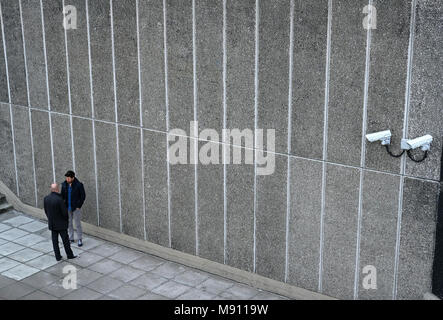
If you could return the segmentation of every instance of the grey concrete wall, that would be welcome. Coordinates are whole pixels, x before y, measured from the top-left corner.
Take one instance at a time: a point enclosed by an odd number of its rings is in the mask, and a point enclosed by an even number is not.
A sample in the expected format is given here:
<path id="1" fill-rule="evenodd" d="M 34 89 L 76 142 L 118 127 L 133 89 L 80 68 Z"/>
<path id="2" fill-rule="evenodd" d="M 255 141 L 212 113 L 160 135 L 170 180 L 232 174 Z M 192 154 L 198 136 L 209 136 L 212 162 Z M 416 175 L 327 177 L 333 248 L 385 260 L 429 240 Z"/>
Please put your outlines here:
<path id="1" fill-rule="evenodd" d="M 377 29 L 363 29 L 364 9 L 370 0 L 214 0 L 1 0 L 0 59 L 0 179 L 26 203 L 40 207 L 52 181 L 62 181 L 65 170 L 74 169 L 86 188 L 87 198 L 83 212 L 84 221 L 125 234 L 314 291 L 345 299 L 420 299 L 430 288 L 443 131 L 443 115 L 441 86 L 443 58 L 442 5 L 440 0 L 371 0 L 377 11 Z M 199 120 L 199 129 L 247 129 L 276 129 L 275 158 L 275 169 L 272 175 L 257 175 L 254 164 L 168 164 L 167 131 L 179 127 L 189 134 L 189 121 Z M 399 140 L 429 133 L 435 138 L 428 158 L 421 164 L 411 162 L 407 157 L 391 158 L 379 144 L 368 144 L 362 137 L 366 132 L 391 129 L 394 153 L 399 150 Z M 63 29 L 63 5 L 74 5 L 77 10 L 77 29 Z M 377 290 L 364 287 L 364 266 L 377 267 Z M 187 138 L 188 143 L 202 148 L 208 142 Z M 212 146 L 219 147 L 219 160 L 223 159 L 222 144 L 212 141 Z M 224 146 L 232 151 L 246 146 Z"/>

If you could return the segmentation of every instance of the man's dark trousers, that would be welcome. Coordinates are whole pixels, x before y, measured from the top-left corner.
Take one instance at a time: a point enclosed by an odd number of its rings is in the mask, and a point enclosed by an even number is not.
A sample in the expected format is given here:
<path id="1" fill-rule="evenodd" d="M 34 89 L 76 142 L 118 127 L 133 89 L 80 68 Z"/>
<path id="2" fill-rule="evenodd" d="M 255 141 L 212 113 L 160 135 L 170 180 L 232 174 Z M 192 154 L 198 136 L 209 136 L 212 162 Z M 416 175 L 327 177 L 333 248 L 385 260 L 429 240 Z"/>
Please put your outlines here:
<path id="1" fill-rule="evenodd" d="M 74 256 L 71 248 L 67 231 L 68 227 L 68 214 L 67 209 L 63 200 L 60 194 L 56 192 L 53 192 L 44 198 L 44 210 L 46 215 L 48 219 L 48 226 L 52 233 L 52 239 L 55 256 L 58 261 L 61 257 L 58 240 L 58 235 L 60 235 L 62 239 L 67 257 L 72 259 Z"/>

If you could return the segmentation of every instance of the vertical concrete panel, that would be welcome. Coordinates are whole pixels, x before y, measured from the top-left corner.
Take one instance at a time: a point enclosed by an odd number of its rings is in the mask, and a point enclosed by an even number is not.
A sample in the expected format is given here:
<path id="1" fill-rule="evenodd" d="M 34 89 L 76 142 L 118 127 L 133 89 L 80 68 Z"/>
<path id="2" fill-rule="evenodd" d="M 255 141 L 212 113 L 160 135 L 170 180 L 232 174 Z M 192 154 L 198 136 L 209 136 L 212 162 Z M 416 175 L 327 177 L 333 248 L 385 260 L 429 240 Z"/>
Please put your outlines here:
<path id="1" fill-rule="evenodd" d="M 290 168 L 291 172 L 290 189 L 289 245 L 288 256 L 288 283 L 310 290 L 317 291 L 318 285 L 320 238 L 321 200 L 322 166 L 321 162 L 291 158 Z"/>
<path id="2" fill-rule="evenodd" d="M 275 150 L 271 150 L 283 153 L 287 153 L 288 101 L 289 52 L 290 12 L 290 0 L 277 0 L 275 1 L 260 1 L 259 16 L 259 64 L 258 123 L 258 128 L 269 129 L 275 129 Z"/>
<path id="3" fill-rule="evenodd" d="M 53 182 L 52 167 L 51 140 L 49 126 L 49 115 L 47 112 L 31 110 L 33 133 L 34 155 L 36 172 L 37 194 L 38 207 L 43 208 L 43 198 L 50 193 L 50 186 Z M 61 182 L 62 177 L 58 177 L 57 182 Z"/>
<path id="4" fill-rule="evenodd" d="M 226 210 L 226 263 L 234 267 L 251 272 L 254 270 L 254 166 L 250 164 L 245 164 L 243 161 L 242 164 L 228 164 L 226 170 L 226 201 L 227 205 Z M 231 146 L 231 154 L 239 147 Z"/>
<path id="5" fill-rule="evenodd" d="M 198 117 L 200 130 L 207 128 L 211 128 L 217 130 L 220 134 L 223 127 L 223 0 L 205 0 L 203 1 L 196 1 L 195 6 L 196 36 L 196 49 L 197 63 L 196 67 L 197 79 L 197 99 Z"/>
<path id="6" fill-rule="evenodd" d="M 328 6 L 328 0 L 314 1 L 295 0 L 294 5 L 293 57 L 292 82 L 292 126 L 291 149 L 293 154 L 304 157 L 315 158 L 322 158 L 325 83 L 325 72 L 327 41 Z"/>
<path id="7" fill-rule="evenodd" d="M 170 129 L 179 128 L 189 132 L 189 122 L 194 120 L 193 79 L 192 13 L 192 0 L 166 0 L 167 22 L 167 39 L 168 61 L 168 76 L 169 98 L 169 117 Z"/>
<path id="8" fill-rule="evenodd" d="M 443 14 L 443 2 L 436 0 L 417 0 L 414 48 L 412 64 L 411 95 L 409 115 L 408 138 L 413 138 L 421 136 L 425 134 L 431 134 L 434 138 L 431 151 L 428 158 L 425 162 L 418 164 L 408 160 L 406 170 L 407 174 L 419 177 L 436 180 L 440 180 L 440 163 L 442 148 L 443 126 L 442 117 L 443 119 L 441 80 L 443 76 L 443 51 L 441 50 L 443 42 L 443 31 L 441 17 Z M 416 158 L 420 159 L 424 153 L 420 150 L 414 153 Z"/>
<path id="9" fill-rule="evenodd" d="M 0 141 L 2 146 L 0 149 L 0 159 L 2 164 L 0 167 L 0 178 L 11 191 L 16 192 L 16 181 L 14 161 L 13 146 L 12 133 L 11 126 L 9 104 L 0 103 L 0 121 L 1 125 L 0 136 Z"/>
<path id="10" fill-rule="evenodd" d="M 116 145 L 116 130 L 115 125 L 99 122 L 95 122 L 96 136 L 96 151 L 98 184 L 98 188 L 100 219 L 100 226 L 115 231 L 120 232 L 120 215 L 119 208 L 118 179 L 118 171 Z"/>
<path id="11" fill-rule="evenodd" d="M 371 43 L 369 83 L 368 92 L 367 129 L 368 133 L 390 129 L 393 135 L 391 141 L 391 150 L 395 153 L 400 153 L 400 143 L 402 136 L 403 128 L 405 91 L 409 37 L 409 32 L 411 1 L 397 0 L 387 2 L 375 0 L 373 4 L 377 11 L 377 29 L 371 30 Z M 392 158 L 379 143 L 366 143 L 366 167 L 379 170 L 398 173 L 400 169 L 401 158 Z"/>
<path id="12" fill-rule="evenodd" d="M 65 39 L 63 23 L 63 11 L 62 0 L 53 0 L 51 1 L 43 1 L 44 21 L 47 59 L 48 67 L 48 76 L 51 110 L 65 113 L 69 113 L 68 93 L 67 74 Z"/>
<path id="13" fill-rule="evenodd" d="M 114 121 L 115 117 L 113 78 L 112 49 L 111 25 L 110 14 L 110 0 L 88 0 L 88 8 L 90 28 L 91 61 L 92 67 L 93 94 L 94 104 L 95 118 L 103 120 Z"/>
<path id="14" fill-rule="evenodd" d="M 97 225 L 97 213 L 96 192 L 94 155 L 93 142 L 92 121 L 75 117 L 73 117 L 73 130 L 76 172 L 76 176 L 84 185 L 86 196 L 86 200 L 82 208 L 82 220 L 92 224 Z"/>
<path id="15" fill-rule="evenodd" d="M 397 299 L 422 299 L 424 293 L 431 292 L 431 286 L 432 264 L 434 256 L 436 217 L 438 198 L 439 184 L 434 182 L 405 178 L 403 198 L 403 205 L 398 272 L 397 295 Z"/>
<path id="16" fill-rule="evenodd" d="M 163 10 L 163 2 L 154 0 L 139 0 L 139 17 L 140 56 L 141 66 L 141 87 L 143 114 L 143 127 L 165 131 L 166 127 L 165 87 L 164 60 L 164 33 Z"/>
<path id="17" fill-rule="evenodd" d="M 66 29 L 67 37 L 69 64 L 70 87 L 71 93 L 71 98 L 72 114 L 88 117 L 92 117 L 91 103 L 90 99 L 91 95 L 90 88 L 89 63 L 88 50 L 88 41 L 85 0 L 65 0 L 65 6 L 73 5 L 77 11 L 77 29 Z"/>
<path id="18" fill-rule="evenodd" d="M 365 64 L 367 30 L 363 28 L 363 19 L 362 10 L 368 4 L 368 0 L 358 0 L 350 2 L 346 0 L 333 1 L 332 8 L 332 27 L 330 73 L 330 86 L 328 120 L 328 160 L 349 165 L 360 165 L 362 125 Z"/>
<path id="19" fill-rule="evenodd" d="M 32 206 L 35 206 L 34 172 L 32 154 L 31 137 L 29 117 L 29 112 L 27 108 L 13 107 L 14 132 L 16 151 L 17 167 L 19 191 L 20 198 L 23 202 Z"/>
<path id="20" fill-rule="evenodd" d="M 224 259 L 224 188 L 222 156 L 222 144 L 218 143 L 200 141 L 199 148 L 203 151 L 212 148 L 219 150 L 218 157 L 213 156 L 217 163 L 203 164 L 199 160 L 198 169 L 198 232 L 199 256 L 218 262 L 223 263 Z M 201 153 L 206 156 L 206 152 Z M 208 154 L 213 153 L 210 150 Z"/>
<path id="21" fill-rule="evenodd" d="M 226 0 L 226 52 L 227 56 L 226 75 L 226 116 L 227 128 L 250 129 L 254 128 L 254 91 L 255 51 L 255 0 L 240 1 Z M 234 267 L 253 272 L 254 258 L 254 165 L 242 164 L 231 164 L 226 167 L 226 263 Z M 231 154 L 233 153 L 235 147 L 231 147 Z"/>
<path id="22" fill-rule="evenodd" d="M 145 194 L 146 226 L 147 240 L 163 246 L 169 246 L 169 228 L 168 205 L 168 190 L 166 148 L 166 134 L 144 130 L 144 135 L 144 174 Z"/>
<path id="23" fill-rule="evenodd" d="M 20 15 L 19 0 L 2 0 L 1 3 L 2 10 L 6 49 L 7 53 L 7 59 L 9 75 L 11 102 L 18 105 L 27 106 L 27 98 L 26 79 L 23 48 L 23 42 Z"/>
<path id="24" fill-rule="evenodd" d="M 30 101 L 30 105 L 35 108 L 48 109 L 48 105 L 46 75 L 46 71 L 44 54 L 42 28 L 42 22 L 40 0 L 22 0 L 22 10 L 24 34 L 26 49 L 26 60 L 28 72 L 28 77 Z"/>
<path id="25" fill-rule="evenodd" d="M 273 174 L 269 175 L 257 175 L 256 180 L 256 271 L 257 273 L 276 280 L 283 281 L 285 277 L 286 247 L 286 229 L 287 199 L 287 159 L 285 156 L 275 155 L 275 170 Z"/>
<path id="26" fill-rule="evenodd" d="M 6 63 L 4 54 L 3 37 L 3 30 L 1 24 L 0 26 L 0 51 L 1 49 L 0 56 L 0 102 L 9 102 L 9 97 L 7 79 L 6 67 Z"/>
<path id="27" fill-rule="evenodd" d="M 70 121 L 68 116 L 61 115 L 55 114 L 51 114 L 52 124 L 53 145 L 54 151 L 54 157 L 55 173 L 57 182 L 61 182 L 65 180 L 64 174 L 65 174 L 67 170 L 73 170 L 72 155 L 72 144 L 70 126 Z"/>
<path id="28" fill-rule="evenodd" d="M 119 126 L 119 144 L 120 166 L 120 181 L 121 195 L 122 223 L 123 233 L 140 239 L 144 239 L 144 223 L 143 200 L 142 191 L 143 193 L 142 182 L 144 177 L 140 174 L 142 166 L 141 162 L 140 137 L 140 129 L 123 126 Z"/>
<path id="29" fill-rule="evenodd" d="M 360 173 L 358 169 L 349 168 L 333 165 L 328 165 L 327 168 L 324 224 L 323 253 L 323 272 L 322 283 L 323 293 L 335 297 L 346 299 L 352 299 L 354 282 L 356 248 L 357 226 L 359 195 L 359 181 Z"/>
<path id="30" fill-rule="evenodd" d="M 114 42 L 115 58 L 115 66 L 117 89 L 118 115 L 118 122 L 125 123 L 136 125 L 140 125 L 139 94 L 138 71 L 137 38 L 136 13 L 136 0 L 128 0 L 126 1 L 113 1 Z"/>
<path id="31" fill-rule="evenodd" d="M 391 175 L 364 171 L 362 214 L 360 237 L 359 276 L 359 286 L 358 299 L 384 299 L 388 300 L 392 299 L 392 288 L 394 281 L 394 267 L 397 223 L 398 209 L 398 196 L 400 177 Z M 368 265 L 376 267 L 376 289 L 365 289 L 362 284 L 368 273 L 363 273 L 363 268 Z"/>

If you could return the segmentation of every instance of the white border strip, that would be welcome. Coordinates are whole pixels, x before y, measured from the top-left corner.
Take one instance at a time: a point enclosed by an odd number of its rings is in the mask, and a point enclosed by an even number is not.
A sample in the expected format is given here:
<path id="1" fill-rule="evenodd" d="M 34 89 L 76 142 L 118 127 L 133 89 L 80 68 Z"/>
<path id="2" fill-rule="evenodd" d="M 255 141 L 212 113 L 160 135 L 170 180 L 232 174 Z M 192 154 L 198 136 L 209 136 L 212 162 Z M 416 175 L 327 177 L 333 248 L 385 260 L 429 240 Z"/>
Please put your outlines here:
<path id="1" fill-rule="evenodd" d="M 121 193 L 120 176 L 120 163 L 119 140 L 118 116 L 117 88 L 116 79 L 115 56 L 115 51 L 114 32 L 113 9 L 113 0 L 110 0 L 110 11 L 111 29 L 112 51 L 113 80 L 114 100 L 115 121 L 116 135 L 116 143 L 117 165 L 118 188 L 119 202 L 120 229 L 120 232 L 123 232 L 122 219 Z"/>
<path id="2" fill-rule="evenodd" d="M 416 11 L 416 0 L 411 0 L 411 7 L 410 30 L 408 50 L 407 71 L 405 89 L 404 123 L 403 126 L 403 138 L 407 138 L 408 132 L 409 113 L 410 101 L 410 92 L 412 72 L 412 65 L 415 33 Z M 395 301 L 397 297 L 398 273 L 400 248 L 401 234 L 401 225 L 403 206 L 404 177 L 406 168 L 406 158 L 404 155 L 401 162 L 400 175 L 399 195 L 397 225 L 394 269 L 394 279 L 392 297 Z"/>
<path id="3" fill-rule="evenodd" d="M 96 148 L 95 123 L 95 111 L 94 104 L 93 87 L 92 64 L 91 46 L 90 35 L 89 10 L 89 0 L 85 0 L 85 10 L 87 26 L 88 53 L 89 68 L 90 90 L 91 114 L 92 119 L 90 119 L 92 123 L 93 147 L 94 169 L 95 175 L 96 199 L 97 221 L 97 225 L 100 226 L 99 201 L 98 175 L 97 163 Z"/>
<path id="4" fill-rule="evenodd" d="M 3 18 L 3 14 L 1 6 L 1 2 L 0 4 L 0 18 L 2 31 L 3 45 L 4 52 L 5 64 L 8 92 L 8 97 L 10 113 L 11 129 L 12 140 L 13 148 L 13 155 L 15 172 L 16 184 L 16 188 L 17 196 L 19 196 L 19 185 L 18 178 L 17 163 L 16 156 L 15 137 L 13 119 L 13 113 L 11 103 L 12 103 L 11 98 L 10 82 L 9 75 L 8 60 L 7 55 L 6 42 L 4 28 Z"/>
<path id="5" fill-rule="evenodd" d="M 196 38 L 196 23 L 195 4 L 195 0 L 192 0 L 192 34 L 193 56 L 193 92 L 194 114 L 194 120 L 196 124 L 198 120 L 198 98 L 197 75 L 197 56 L 196 49 L 197 51 Z M 199 220 L 198 211 L 198 142 L 199 144 L 198 137 L 196 137 L 193 142 L 194 144 L 194 181 L 195 179 L 194 188 L 194 196 L 195 232 L 195 253 L 198 257 L 199 253 L 199 241 L 198 230 L 199 232 L 198 224 Z M 193 128 L 193 130 L 197 129 L 196 135 L 198 135 L 198 128 Z M 189 134 L 194 137 L 194 132 Z"/>
<path id="6" fill-rule="evenodd" d="M 42 27 L 43 46 L 44 54 L 45 65 L 46 77 L 47 92 L 48 106 L 48 114 L 49 120 L 50 134 L 51 156 L 52 161 L 53 181 L 54 182 L 56 181 L 55 168 L 54 154 L 53 137 L 53 135 L 51 113 L 50 91 L 49 86 L 48 65 L 47 56 L 46 43 L 45 26 L 44 13 L 42 0 L 40 0 Z"/>
<path id="7" fill-rule="evenodd" d="M 166 155 L 167 159 L 166 163 L 167 171 L 167 176 L 168 198 L 168 227 L 169 235 L 168 233 L 169 241 L 169 247 L 173 246 L 172 245 L 171 222 L 171 202 L 170 179 L 169 151 L 168 133 L 169 135 L 169 104 L 168 81 L 168 64 L 167 41 L 167 17 L 166 0 L 163 0 L 163 7 L 164 39 L 164 62 L 165 84 L 165 96 L 166 118 Z"/>
<path id="8" fill-rule="evenodd" d="M 68 90 L 68 99 L 69 113 L 70 127 L 71 141 L 72 163 L 73 171 L 75 172 L 76 171 L 75 160 L 74 137 L 73 133 L 72 112 L 71 88 L 70 82 L 70 78 L 69 57 L 68 44 L 67 31 L 65 27 L 64 29 L 65 48 L 66 62 L 67 86 Z M 63 15 L 63 19 L 65 19 L 64 6 L 65 8 L 65 0 L 62 0 L 63 12 L 62 10 Z"/>
<path id="9" fill-rule="evenodd" d="M 330 66 L 331 47 L 332 25 L 332 0 L 328 0 L 328 8 L 327 31 L 327 46 L 326 55 L 325 78 L 325 90 L 324 113 L 323 145 L 322 166 L 322 178 L 321 201 L 320 235 L 319 262 L 319 270 L 318 291 L 322 293 L 323 269 L 324 231 L 325 202 L 326 198 L 326 184 L 327 164 L 328 132 L 328 116 L 329 94 Z"/>
<path id="10" fill-rule="evenodd" d="M 227 104 L 226 97 L 227 67 L 227 35 L 226 31 L 227 27 L 227 0 L 223 0 L 223 19 L 222 34 L 223 40 L 222 39 L 223 54 L 223 69 L 222 73 L 223 89 L 223 129 L 226 129 L 227 121 Z M 223 145 L 223 204 L 224 238 L 223 247 L 224 245 L 224 250 L 223 263 L 226 264 L 227 234 L 227 166 L 226 149 L 230 146 Z"/>
<path id="11" fill-rule="evenodd" d="M 290 24 L 289 47 L 289 73 L 288 105 L 288 128 L 287 145 L 287 149 L 288 155 L 292 152 L 291 140 L 292 132 L 292 92 L 293 88 L 292 84 L 293 78 L 293 51 L 294 43 L 293 45 L 294 31 L 294 0 L 290 0 Z M 288 156 L 287 163 L 287 194 L 286 227 L 285 269 L 285 277 L 284 281 L 287 282 L 289 274 L 289 228 L 291 209 L 291 167 L 290 163 L 292 158 Z"/>
<path id="12" fill-rule="evenodd" d="M 366 47 L 365 68 L 364 83 L 363 111 L 362 118 L 362 129 L 361 152 L 360 170 L 359 193 L 358 213 L 357 224 L 357 232 L 356 251 L 355 262 L 354 285 L 354 299 L 358 299 L 359 280 L 360 268 L 360 251 L 361 233 L 363 197 L 364 179 L 365 156 L 366 154 L 366 141 L 365 137 L 367 128 L 367 119 L 368 97 L 369 84 L 370 64 L 371 36 L 371 28 L 367 28 Z M 368 6 L 372 6 L 372 0 L 369 0 Z"/>
<path id="13" fill-rule="evenodd" d="M 143 202 L 142 207 L 143 213 L 144 235 L 144 239 L 147 240 L 146 223 L 146 216 L 145 193 L 145 186 L 144 181 L 145 177 L 144 164 L 144 146 L 143 123 L 143 108 L 141 74 L 140 46 L 139 18 L 139 0 L 136 0 L 136 14 L 137 48 L 138 71 L 139 91 L 139 96 L 140 118 L 140 139 L 141 161 L 141 166 L 142 188 L 142 200 Z"/>

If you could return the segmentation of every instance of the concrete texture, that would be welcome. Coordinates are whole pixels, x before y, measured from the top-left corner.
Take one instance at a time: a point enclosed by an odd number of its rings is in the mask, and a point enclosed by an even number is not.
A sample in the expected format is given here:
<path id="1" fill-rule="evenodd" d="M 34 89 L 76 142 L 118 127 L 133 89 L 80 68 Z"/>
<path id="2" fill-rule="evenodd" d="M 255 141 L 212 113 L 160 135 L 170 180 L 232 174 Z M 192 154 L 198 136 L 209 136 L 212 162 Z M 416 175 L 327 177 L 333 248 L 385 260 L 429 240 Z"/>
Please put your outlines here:
<path id="1" fill-rule="evenodd" d="M 35 196 L 33 156 L 31 143 L 31 137 L 29 113 L 29 109 L 17 107 L 13 108 L 14 131 L 16 152 L 19 192 L 20 198 L 24 203 L 35 206 L 36 202 Z"/>
<path id="2" fill-rule="evenodd" d="M 353 299 L 353 292 L 357 235 L 358 198 L 359 182 L 359 170 L 352 168 L 348 168 L 335 165 L 327 165 L 325 206 L 324 219 L 322 287 L 324 295 L 325 294 L 343 299 Z"/>
<path id="3" fill-rule="evenodd" d="M 403 133 L 404 106 L 405 100 L 405 87 L 407 72 L 407 66 L 411 1 L 400 1 L 390 2 L 374 1 L 373 5 L 377 8 L 377 29 L 371 31 L 371 46 L 368 94 L 367 125 L 367 132 L 370 133 L 389 129 L 392 133 L 391 144 L 391 151 L 397 154 L 401 152 L 400 143 Z M 367 168 L 390 172 L 399 173 L 400 169 L 401 158 L 392 158 L 379 143 L 366 143 L 366 151 L 365 164 Z"/>
<path id="4" fill-rule="evenodd" d="M 19 1 L 8 1 L 2 0 L 1 3 L 6 50 L 8 59 L 7 59 L 9 74 L 10 96 L 10 101 L 15 104 L 26 106 L 28 105 L 26 90 L 26 78 L 24 60 L 23 42 L 20 15 Z"/>
<path id="5" fill-rule="evenodd" d="M 0 150 L 0 157 L 2 165 L 0 168 L 1 176 L 1 180 L 12 190 L 16 191 L 17 186 L 16 181 L 14 161 L 13 145 L 11 124 L 10 111 L 9 105 L 7 104 L 0 103 L 1 120 L 0 142 L 1 140 L 2 147 Z"/>
<path id="6" fill-rule="evenodd" d="M 435 230 L 437 206 L 437 191 L 439 187 L 438 183 L 409 178 L 405 178 L 404 185 L 402 218 L 401 229 L 399 260 L 398 270 L 397 299 L 422 299 L 423 293 L 431 291 L 431 284 L 432 264 L 434 252 Z"/>
<path id="7" fill-rule="evenodd" d="M 321 195 L 322 171 L 322 163 L 307 160 L 297 159 L 290 159 L 290 169 L 291 173 L 290 190 L 289 244 L 288 253 L 288 283 L 314 291 L 318 289 L 319 258 L 320 244 Z"/>
<path id="8" fill-rule="evenodd" d="M 443 109 L 441 106 L 442 98 L 442 93 L 440 83 L 443 73 L 441 66 L 443 61 L 443 53 L 440 49 L 443 41 L 443 36 L 441 22 L 441 18 L 443 11 L 443 5 L 440 1 L 434 0 L 423 0 L 417 2 L 416 13 L 415 33 L 414 44 L 414 54 L 412 64 L 412 75 L 410 92 L 411 96 L 409 113 L 408 132 L 408 138 L 413 138 L 421 136 L 425 134 L 431 134 L 434 138 L 431 151 L 427 160 L 420 165 L 408 160 L 406 170 L 407 174 L 412 176 L 421 177 L 428 179 L 439 180 L 440 176 L 440 158 L 441 160 L 443 130 L 442 125 Z M 422 157 L 422 150 L 415 153 L 417 158 Z"/>
<path id="9" fill-rule="evenodd" d="M 63 182 L 65 179 L 64 174 L 69 170 L 73 170 L 73 162 L 72 153 L 75 152 L 72 147 L 71 132 L 70 118 L 67 116 L 55 114 L 51 114 L 52 126 L 52 133 L 54 156 L 55 174 L 57 182 Z"/>
<path id="10" fill-rule="evenodd" d="M 46 69 L 44 53 L 40 0 L 21 0 L 22 6 L 23 25 L 26 48 L 26 63 L 28 72 L 29 104 L 33 107 L 48 110 L 48 94 L 46 78 Z"/>
<path id="11" fill-rule="evenodd" d="M 7 78 L 6 68 L 6 64 L 4 52 L 4 48 L 3 29 L 1 25 L 0 26 L 0 47 L 1 51 L 0 56 L 0 101 L 5 103 L 9 102 L 9 96 Z"/>
<path id="12" fill-rule="evenodd" d="M 67 29 L 66 32 L 69 63 L 69 74 L 70 82 L 71 102 L 72 114 L 88 117 L 92 117 L 91 103 L 90 76 L 89 69 L 87 17 L 86 16 L 86 1 L 82 0 L 65 0 L 65 6 L 71 5 L 75 7 L 77 11 L 77 29 Z"/>
<path id="13" fill-rule="evenodd" d="M 321 159 L 323 151 L 323 132 L 324 110 L 326 49 L 328 9 L 328 0 L 312 1 L 295 0 L 294 5 L 293 54 L 292 87 L 292 126 L 291 147 L 292 153 L 298 156 Z"/>

